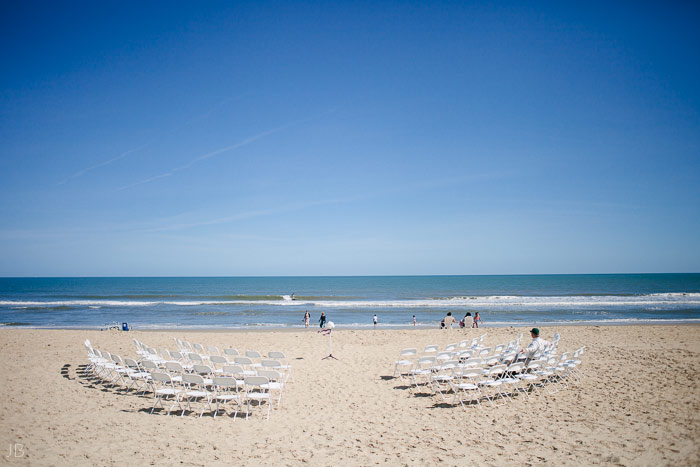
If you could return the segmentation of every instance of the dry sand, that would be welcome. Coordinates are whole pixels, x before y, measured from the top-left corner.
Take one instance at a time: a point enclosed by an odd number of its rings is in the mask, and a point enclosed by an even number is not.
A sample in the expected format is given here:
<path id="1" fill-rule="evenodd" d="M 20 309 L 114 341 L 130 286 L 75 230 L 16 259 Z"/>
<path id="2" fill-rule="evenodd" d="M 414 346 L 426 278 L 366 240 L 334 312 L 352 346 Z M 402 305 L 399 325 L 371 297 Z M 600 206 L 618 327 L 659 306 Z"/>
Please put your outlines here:
<path id="1" fill-rule="evenodd" d="M 321 360 L 328 352 L 328 340 L 311 329 L 289 332 L 119 332 L 0 329 L 0 371 L 3 402 L 0 407 L 0 462 L 11 465 L 300 465 L 377 465 L 521 465 L 538 464 L 567 465 L 700 465 L 700 326 L 559 327 L 561 351 L 589 346 L 582 364 L 586 374 L 580 384 L 554 394 L 525 401 L 518 399 L 504 407 L 464 408 L 445 403 L 438 397 L 413 395 L 400 380 L 390 378 L 399 349 L 454 342 L 488 332 L 486 344 L 506 343 L 526 329 L 492 328 L 465 331 L 413 330 L 335 330 L 333 354 L 340 360 Z M 91 383 L 79 371 L 87 360 L 82 341 L 88 337 L 96 347 L 126 356 L 135 356 L 133 336 L 151 345 L 174 349 L 174 336 L 223 348 L 284 351 L 294 368 L 294 380 L 286 388 L 281 408 L 274 410 L 269 422 L 256 410 L 249 421 L 239 419 L 149 414 L 152 398 L 126 394 Z M 550 340 L 555 329 L 542 328 L 542 336 Z M 16 457 L 7 457 L 13 445 Z"/>

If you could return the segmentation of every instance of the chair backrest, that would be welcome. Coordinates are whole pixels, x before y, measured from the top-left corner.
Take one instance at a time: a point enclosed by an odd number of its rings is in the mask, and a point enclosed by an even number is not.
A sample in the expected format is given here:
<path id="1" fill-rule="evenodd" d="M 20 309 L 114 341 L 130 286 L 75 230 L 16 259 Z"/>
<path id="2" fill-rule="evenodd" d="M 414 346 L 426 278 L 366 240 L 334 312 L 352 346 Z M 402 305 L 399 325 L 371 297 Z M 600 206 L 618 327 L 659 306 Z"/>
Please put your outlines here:
<path id="1" fill-rule="evenodd" d="M 212 378 L 212 382 L 215 388 L 220 389 L 234 389 L 238 387 L 237 384 L 236 379 L 232 377 L 216 376 Z"/>
<path id="2" fill-rule="evenodd" d="M 519 372 L 523 370 L 525 365 L 524 366 L 524 362 L 517 362 L 510 364 L 507 368 L 506 372 L 510 373 Z"/>
<path id="3" fill-rule="evenodd" d="M 247 376 L 244 380 L 245 385 L 246 389 L 258 387 L 269 384 L 269 378 L 262 376 Z"/>
<path id="4" fill-rule="evenodd" d="M 489 376 L 502 374 L 506 369 L 506 365 L 494 365 L 489 371 Z"/>
<path id="5" fill-rule="evenodd" d="M 447 344 L 444 350 L 447 351 L 453 351 L 457 349 L 457 343 Z"/>
<path id="6" fill-rule="evenodd" d="M 203 361 L 202 357 L 199 354 L 195 353 L 188 353 L 187 356 L 190 361 L 194 363 L 202 363 Z"/>
<path id="7" fill-rule="evenodd" d="M 518 352 L 514 351 L 511 351 L 506 353 L 502 354 L 501 359 L 501 361 L 505 363 L 507 362 L 511 362 L 517 358 L 517 356 Z"/>
<path id="8" fill-rule="evenodd" d="M 248 366 L 253 364 L 253 363 L 251 359 L 247 357 L 234 357 L 234 363 L 235 363 L 239 365 L 244 365 Z"/>
<path id="9" fill-rule="evenodd" d="M 144 370 L 148 370 L 150 372 L 154 371 L 158 371 L 158 366 L 153 362 L 149 360 L 144 360 L 141 362 L 141 366 Z"/>
<path id="10" fill-rule="evenodd" d="M 228 349 L 224 349 L 224 354 L 230 356 L 239 356 L 239 352 L 235 349 L 231 348 L 226 348 Z"/>
<path id="11" fill-rule="evenodd" d="M 452 355 L 452 352 L 442 351 L 444 352 L 438 352 L 436 355 L 436 359 L 445 361 L 450 359 Z"/>
<path id="12" fill-rule="evenodd" d="M 184 374 L 183 373 L 182 378 L 183 383 L 188 384 L 193 384 L 197 385 L 204 386 L 204 381 L 201 375 L 195 374 Z"/>
<path id="13" fill-rule="evenodd" d="M 260 364 L 264 367 L 271 368 L 281 368 L 282 366 L 281 362 L 280 362 L 276 360 L 262 360 Z"/>
<path id="14" fill-rule="evenodd" d="M 172 381 L 170 376 L 164 373 L 154 372 L 151 373 L 151 378 L 155 381 L 161 383 L 168 383 L 172 384 Z"/>
<path id="15" fill-rule="evenodd" d="M 468 340 L 464 340 L 459 342 L 459 348 L 464 348 L 468 346 Z"/>
<path id="16" fill-rule="evenodd" d="M 418 359 L 416 363 L 418 366 L 422 366 L 432 364 L 436 361 L 436 357 L 432 356 L 427 356 L 429 357 L 422 357 Z"/>
<path id="17" fill-rule="evenodd" d="M 137 362 L 134 360 L 130 358 L 124 358 L 124 363 L 128 368 L 135 369 L 140 369 L 140 368 Z"/>
<path id="18" fill-rule="evenodd" d="M 219 349 L 215 346 L 209 346 L 209 344 L 207 347 L 207 351 L 211 357 L 215 355 L 219 357 L 220 353 Z"/>
<path id="19" fill-rule="evenodd" d="M 539 359 L 535 360 L 532 360 L 526 364 L 526 368 L 532 370 L 538 369 L 541 365 L 542 366 L 545 362 L 546 361 Z"/>
<path id="20" fill-rule="evenodd" d="M 455 360 L 450 360 L 443 363 L 440 368 L 442 370 L 450 370 L 454 368 L 459 366 L 459 361 Z"/>
<path id="21" fill-rule="evenodd" d="M 194 364 L 193 367 L 194 372 L 199 374 L 202 375 L 211 375 L 212 371 L 210 367 L 206 365 Z"/>
<path id="22" fill-rule="evenodd" d="M 231 375 L 244 375 L 245 371 L 241 366 L 237 365 L 224 365 L 223 369 L 222 370 L 224 374 Z"/>
<path id="23" fill-rule="evenodd" d="M 494 349 L 494 353 L 498 353 L 502 352 L 505 348 L 505 345 L 503 344 L 498 344 L 500 345 L 496 345 Z"/>
<path id="24" fill-rule="evenodd" d="M 250 350 L 246 350 L 245 352 L 245 356 L 252 359 L 258 359 L 262 358 L 262 356 L 258 351 Z"/>
<path id="25" fill-rule="evenodd" d="M 260 376 L 267 377 L 269 381 L 280 381 L 281 379 L 279 372 L 272 370 L 258 370 L 258 376 Z"/>
<path id="26" fill-rule="evenodd" d="M 228 360 L 224 357 L 217 355 L 211 355 L 209 359 L 210 360 L 212 364 L 216 365 L 217 364 L 224 365 L 228 363 Z"/>
<path id="27" fill-rule="evenodd" d="M 283 352 L 275 351 L 272 351 L 268 352 L 268 358 L 282 361 L 286 360 L 286 358 Z"/>
<path id="28" fill-rule="evenodd" d="M 199 344 L 195 343 L 194 345 L 193 343 L 193 348 L 195 351 L 196 352 L 202 354 L 204 353 L 204 348 L 202 344 Z"/>
<path id="29" fill-rule="evenodd" d="M 461 372 L 462 379 L 463 378 L 468 378 L 473 380 L 476 379 L 480 379 L 483 373 L 482 372 L 481 368 L 464 368 Z"/>
<path id="30" fill-rule="evenodd" d="M 483 360 L 482 358 L 478 357 L 471 357 L 473 358 L 468 358 L 463 364 L 464 367 L 475 367 L 482 366 Z"/>
<path id="31" fill-rule="evenodd" d="M 182 365 L 178 362 L 172 361 L 167 361 L 169 362 L 165 362 L 165 367 L 167 371 L 173 373 L 180 374 L 184 373 L 184 369 Z"/>
<path id="32" fill-rule="evenodd" d="M 429 345 L 425 347 L 424 352 L 425 353 L 434 353 L 438 351 L 438 346 L 436 345 Z"/>
<path id="33" fill-rule="evenodd" d="M 498 356 L 492 356 L 484 359 L 485 364 L 490 366 L 495 365 L 498 363 L 499 363 L 500 359 Z"/>
<path id="34" fill-rule="evenodd" d="M 405 349 L 400 352 L 400 357 L 403 357 L 415 355 L 417 354 L 417 349 L 415 348 L 407 348 L 409 349 Z M 272 358 L 271 354 L 270 357 Z"/>

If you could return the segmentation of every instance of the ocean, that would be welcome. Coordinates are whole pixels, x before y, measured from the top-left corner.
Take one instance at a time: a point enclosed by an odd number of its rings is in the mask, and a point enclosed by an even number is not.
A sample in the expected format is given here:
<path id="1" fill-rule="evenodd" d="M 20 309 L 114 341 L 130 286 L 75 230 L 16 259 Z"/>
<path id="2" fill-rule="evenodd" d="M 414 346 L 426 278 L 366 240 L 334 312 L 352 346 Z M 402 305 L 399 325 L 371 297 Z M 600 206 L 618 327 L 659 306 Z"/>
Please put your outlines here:
<path id="1" fill-rule="evenodd" d="M 373 315 L 377 314 L 380 328 L 412 326 L 414 314 L 419 327 L 436 327 L 448 311 L 459 321 L 467 312 L 480 312 L 484 326 L 517 326 L 573 324 L 677 323 L 700 322 L 700 274 L 605 274 L 601 275 L 508 275 L 460 276 L 274 277 L 60 278 L 0 278 L 0 325 L 45 328 L 102 328 L 109 324 L 127 322 L 133 329 L 288 328 L 303 327 L 303 316 L 306 309 L 311 313 L 311 325 L 317 326 L 321 311 L 339 327 L 371 328 Z"/>

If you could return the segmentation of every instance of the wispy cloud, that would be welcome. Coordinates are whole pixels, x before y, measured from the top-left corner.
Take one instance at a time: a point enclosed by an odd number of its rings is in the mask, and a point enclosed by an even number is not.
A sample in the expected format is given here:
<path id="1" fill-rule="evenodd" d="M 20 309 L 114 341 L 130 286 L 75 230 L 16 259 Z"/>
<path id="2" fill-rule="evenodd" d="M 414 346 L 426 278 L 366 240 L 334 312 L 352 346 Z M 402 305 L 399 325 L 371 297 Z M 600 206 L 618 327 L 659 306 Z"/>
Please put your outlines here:
<path id="1" fill-rule="evenodd" d="M 145 143 L 136 147 L 123 152 L 116 156 L 94 165 L 84 168 L 57 182 L 56 186 L 62 185 L 74 179 L 81 177 L 87 173 L 96 169 L 109 165 L 122 159 L 133 153 L 140 151 L 152 145 L 166 135 L 174 132 L 195 122 L 203 119 L 209 116 L 224 105 L 232 101 L 242 98 L 246 94 L 242 94 L 234 97 L 229 97 L 222 100 L 205 112 L 189 119 L 178 125 L 158 133 Z M 163 177 L 154 177 L 154 179 L 159 178 Z"/>
<path id="2" fill-rule="evenodd" d="M 276 127 L 258 133 L 230 145 L 199 155 L 183 165 L 175 167 L 161 174 L 143 179 L 136 182 L 119 187 L 116 191 L 120 191 L 144 184 L 163 178 L 168 177 L 176 173 L 184 170 L 204 160 L 217 156 L 221 154 L 241 148 L 266 137 L 279 132 L 288 128 L 320 117 L 333 112 L 338 108 L 334 108 L 317 115 L 297 120 L 292 121 Z"/>
<path id="3" fill-rule="evenodd" d="M 126 185 L 120 187 L 115 191 L 120 191 L 151 182 L 160 179 L 171 176 L 177 172 L 187 169 L 199 162 L 216 156 L 220 154 L 240 148 L 250 144 L 265 137 L 280 131 L 292 125 L 289 123 L 254 135 L 235 143 L 212 151 L 198 156 L 183 165 L 175 167 L 161 174 L 157 175 Z"/>
<path id="4" fill-rule="evenodd" d="M 340 204 L 360 200 L 366 198 L 366 196 L 352 196 L 354 197 L 336 198 L 290 204 L 278 207 L 246 211 L 227 216 L 204 220 L 189 222 L 181 222 L 144 229 L 140 229 L 141 232 L 155 232 L 174 231 L 206 226 L 229 223 L 252 218 L 283 214 L 285 213 L 298 211 L 318 206 Z"/>

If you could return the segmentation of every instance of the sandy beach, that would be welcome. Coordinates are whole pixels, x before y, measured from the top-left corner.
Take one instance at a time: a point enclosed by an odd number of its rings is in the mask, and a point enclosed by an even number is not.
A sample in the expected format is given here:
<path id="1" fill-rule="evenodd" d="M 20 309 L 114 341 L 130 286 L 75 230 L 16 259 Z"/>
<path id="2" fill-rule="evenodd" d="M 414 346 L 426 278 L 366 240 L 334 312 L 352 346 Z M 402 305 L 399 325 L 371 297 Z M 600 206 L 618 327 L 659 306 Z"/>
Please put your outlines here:
<path id="1" fill-rule="evenodd" d="M 523 343 L 530 342 L 525 328 L 488 328 L 476 330 L 335 330 L 333 337 L 333 353 L 339 360 L 321 360 L 329 353 L 328 340 L 313 329 L 287 332 L 138 332 L 0 329 L 2 403 L 0 407 L 0 462 L 9 465 L 326 465 L 526 465 L 696 465 L 700 464 L 700 326 L 663 326 L 587 326 L 542 328 L 542 336 L 550 340 L 555 330 L 561 334 L 560 351 L 572 351 L 584 345 L 589 349 L 583 359 L 581 382 L 555 394 L 546 394 L 526 400 L 518 398 L 502 407 L 463 408 L 437 396 L 410 392 L 403 381 L 390 377 L 400 349 L 434 344 L 443 345 L 487 333 L 486 345 L 505 343 L 525 331 Z M 176 349 L 174 337 L 222 348 L 284 351 L 293 368 L 293 380 L 285 389 L 281 405 L 267 422 L 259 409 L 249 419 L 173 414 L 149 414 L 153 398 L 110 389 L 87 379 L 80 370 L 87 362 L 83 339 L 88 338 L 96 348 L 135 358 L 134 337 L 148 344 Z"/>

